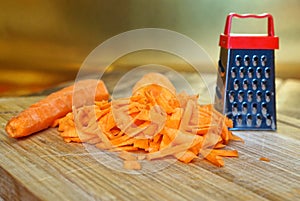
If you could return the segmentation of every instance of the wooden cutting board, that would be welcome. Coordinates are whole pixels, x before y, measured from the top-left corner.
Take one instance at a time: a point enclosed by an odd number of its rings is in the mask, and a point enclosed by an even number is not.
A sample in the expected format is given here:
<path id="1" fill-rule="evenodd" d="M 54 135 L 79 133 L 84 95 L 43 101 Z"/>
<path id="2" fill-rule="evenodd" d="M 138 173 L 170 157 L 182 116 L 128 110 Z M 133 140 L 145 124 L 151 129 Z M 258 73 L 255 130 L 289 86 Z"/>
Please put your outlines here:
<path id="1" fill-rule="evenodd" d="M 18 140 L 9 138 L 4 130 L 7 120 L 42 97 L 37 97 L 10 98 L 0 99 L 0 123 L 1 127 L 0 134 L 0 197 L 5 200 L 296 200 L 300 200 L 300 143 L 299 138 L 300 130 L 298 120 L 291 117 L 287 123 L 285 114 L 279 114 L 278 127 L 278 132 L 235 132 L 235 134 L 243 138 L 246 143 L 234 142 L 229 144 L 229 148 L 238 149 L 240 158 L 225 158 L 225 167 L 219 168 L 212 165 L 208 162 L 200 159 L 190 164 L 176 162 L 160 170 L 141 173 L 137 172 L 126 173 L 112 168 L 108 163 L 114 160 L 109 160 L 103 155 L 103 161 L 99 162 L 99 157 L 95 157 L 97 153 L 88 152 L 83 144 L 71 143 L 65 143 L 58 134 L 55 128 L 48 129 L 31 136 Z M 269 158 L 270 162 L 260 161 L 260 156 Z"/>

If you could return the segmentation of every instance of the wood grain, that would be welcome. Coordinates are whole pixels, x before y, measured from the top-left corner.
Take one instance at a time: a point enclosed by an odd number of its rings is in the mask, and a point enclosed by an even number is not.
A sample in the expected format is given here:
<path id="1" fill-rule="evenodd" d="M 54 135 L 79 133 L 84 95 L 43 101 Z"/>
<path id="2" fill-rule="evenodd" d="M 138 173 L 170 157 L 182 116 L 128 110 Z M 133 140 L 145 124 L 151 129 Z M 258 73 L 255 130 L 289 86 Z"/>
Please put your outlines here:
<path id="1" fill-rule="evenodd" d="M 278 132 L 235 132 L 235 134 L 243 138 L 246 143 L 236 142 L 230 143 L 229 148 L 239 150 L 240 158 L 225 158 L 225 168 L 215 167 L 205 160 L 199 159 L 188 165 L 178 162 L 173 163 L 159 170 L 140 173 L 135 171 L 128 173 L 111 168 L 110 163 L 116 163 L 117 159 L 112 156 L 107 158 L 104 152 L 89 152 L 84 144 L 70 143 L 65 143 L 58 134 L 55 128 L 48 129 L 19 140 L 9 138 L 5 132 L 4 127 L 8 119 L 42 97 L 37 97 L 10 98 L 0 99 L 0 175 L 0 196 L 4 200 L 300 200 L 300 144 L 299 137 L 300 133 L 299 120 L 280 111 L 287 111 L 283 103 L 279 103 L 278 108 L 279 113 Z M 269 158 L 270 162 L 260 161 L 260 156 Z M 204 88 L 198 84 L 200 91 Z"/>
<path id="2" fill-rule="evenodd" d="M 284 81 L 277 92 L 277 108 L 278 112 L 287 116 L 293 117 L 297 119 L 300 119 L 300 109 L 299 105 L 300 93 L 300 80 L 290 79 Z"/>

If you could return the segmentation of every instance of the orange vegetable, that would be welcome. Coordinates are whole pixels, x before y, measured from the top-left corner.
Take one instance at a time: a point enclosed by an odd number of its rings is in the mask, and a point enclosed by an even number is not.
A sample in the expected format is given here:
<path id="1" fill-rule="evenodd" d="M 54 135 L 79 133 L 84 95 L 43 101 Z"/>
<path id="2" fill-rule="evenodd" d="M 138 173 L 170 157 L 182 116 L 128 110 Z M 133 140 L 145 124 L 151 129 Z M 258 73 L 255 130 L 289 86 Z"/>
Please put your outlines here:
<path id="1" fill-rule="evenodd" d="M 24 137 L 47 128 L 54 124 L 57 124 L 56 120 L 62 117 L 68 113 L 72 111 L 72 102 L 74 85 L 72 85 L 49 95 L 49 96 L 30 106 L 30 107 L 11 119 L 6 126 L 6 130 L 9 135 L 14 138 Z M 105 85 L 102 81 L 94 80 L 83 80 L 76 83 L 76 93 L 81 94 L 81 96 L 77 97 L 80 105 L 91 104 L 86 102 L 85 101 L 84 97 L 95 93 L 91 90 L 96 88 L 95 96 L 96 100 L 107 100 L 109 96 L 108 92 Z M 73 127 L 72 124 L 68 126 Z"/>
<path id="2" fill-rule="evenodd" d="M 134 160 L 133 161 L 129 160 L 124 160 L 124 169 L 136 170 L 140 170 L 141 169 L 141 165 L 138 161 Z"/>
<path id="3" fill-rule="evenodd" d="M 151 73 L 144 76 L 133 88 L 132 96 L 130 97 L 110 101 L 98 101 L 92 106 L 79 108 L 74 114 L 70 113 L 58 121 L 58 128 L 63 138 L 68 141 L 75 142 L 78 138 L 83 142 L 91 143 L 96 141 L 95 146 L 100 149 L 120 152 L 120 156 L 124 161 L 124 168 L 129 169 L 140 169 L 141 165 L 139 160 L 153 160 L 171 156 L 185 163 L 190 163 L 194 159 L 201 156 L 217 166 L 223 166 L 224 164 L 222 157 L 238 157 L 238 152 L 235 150 L 226 150 L 222 149 L 232 140 L 242 140 L 238 137 L 233 135 L 227 127 L 232 127 L 232 121 L 228 119 L 214 109 L 212 105 L 199 105 L 197 101 L 199 97 L 196 95 L 189 95 L 184 92 L 177 94 L 175 88 L 167 78 L 160 74 L 155 73 Z M 75 123 L 80 132 L 74 132 Z M 131 154 L 124 154 L 125 151 Z M 97 133 L 97 128 L 101 131 Z"/>
<path id="4" fill-rule="evenodd" d="M 270 162 L 270 159 L 266 157 L 260 157 L 260 159 L 259 160 L 267 162 Z"/>

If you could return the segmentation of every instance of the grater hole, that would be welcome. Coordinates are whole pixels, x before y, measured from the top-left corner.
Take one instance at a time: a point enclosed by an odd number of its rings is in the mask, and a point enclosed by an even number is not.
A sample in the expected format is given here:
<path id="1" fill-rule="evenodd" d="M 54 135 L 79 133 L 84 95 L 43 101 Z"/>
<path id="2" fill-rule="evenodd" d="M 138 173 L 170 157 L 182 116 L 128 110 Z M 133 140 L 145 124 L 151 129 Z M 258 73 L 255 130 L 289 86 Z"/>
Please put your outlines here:
<path id="1" fill-rule="evenodd" d="M 248 107 L 248 105 L 245 101 L 242 105 L 242 113 L 245 114 L 247 113 Z"/>
<path id="2" fill-rule="evenodd" d="M 232 113 L 229 113 L 225 115 L 229 118 L 227 119 L 233 119 L 233 117 Z"/>
<path id="3" fill-rule="evenodd" d="M 252 89 L 254 90 L 258 89 L 257 88 L 258 81 L 255 79 L 253 79 L 252 84 Z"/>
<path id="4" fill-rule="evenodd" d="M 235 94 L 234 91 L 230 91 L 229 94 L 229 100 L 231 104 L 234 100 L 234 98 Z"/>
<path id="5" fill-rule="evenodd" d="M 262 120 L 262 116 L 259 114 L 257 114 L 256 117 L 256 124 L 258 127 L 261 126 Z"/>
<path id="6" fill-rule="evenodd" d="M 252 59 L 252 62 L 253 66 L 257 66 L 258 64 L 259 59 L 257 55 L 254 55 Z"/>
<path id="7" fill-rule="evenodd" d="M 240 73 L 239 74 L 240 78 L 244 78 L 245 72 L 245 68 L 243 67 L 240 68 Z"/>
<path id="8" fill-rule="evenodd" d="M 270 91 L 266 91 L 265 98 L 266 102 L 270 102 L 271 94 L 271 92 Z"/>
<path id="9" fill-rule="evenodd" d="M 232 105 L 232 115 L 235 116 L 237 115 L 238 109 L 238 105 L 235 101 Z"/>
<path id="10" fill-rule="evenodd" d="M 267 81 L 264 79 L 262 79 L 261 84 L 261 88 L 262 90 L 266 90 L 267 86 L 266 87 Z"/>
<path id="11" fill-rule="evenodd" d="M 272 118 L 270 114 L 267 114 L 266 123 L 267 126 L 271 126 L 272 122 Z"/>
<path id="12" fill-rule="evenodd" d="M 239 55 L 237 55 L 235 59 L 236 65 L 236 66 L 240 66 L 241 65 L 242 57 Z"/>
<path id="13" fill-rule="evenodd" d="M 243 81 L 243 89 L 246 90 L 248 89 L 248 81 L 249 80 L 245 79 Z"/>
<path id="14" fill-rule="evenodd" d="M 248 102 L 252 102 L 253 98 L 253 92 L 252 91 L 248 91 L 247 94 L 247 100 Z"/>
<path id="15" fill-rule="evenodd" d="M 239 81 L 240 80 L 236 79 L 234 81 L 234 88 L 233 86 L 234 90 L 238 90 L 239 88 Z"/>
<path id="16" fill-rule="evenodd" d="M 262 68 L 258 67 L 256 71 L 256 76 L 257 78 L 261 78 L 262 74 Z"/>
<path id="17" fill-rule="evenodd" d="M 237 70 L 234 66 L 231 70 L 231 76 L 232 78 L 236 78 Z"/>
<path id="18" fill-rule="evenodd" d="M 244 58 L 244 64 L 245 66 L 249 66 L 250 62 L 250 57 L 247 55 L 245 55 Z"/>
<path id="19" fill-rule="evenodd" d="M 252 106 L 252 114 L 256 114 L 257 112 L 257 103 L 253 103 Z"/>
<path id="20" fill-rule="evenodd" d="M 265 70 L 265 77 L 268 78 L 270 77 L 271 69 L 267 67 Z"/>
<path id="21" fill-rule="evenodd" d="M 239 91 L 238 96 L 238 100 L 239 102 L 243 102 L 244 98 L 244 91 Z"/>
<path id="22" fill-rule="evenodd" d="M 257 102 L 261 102 L 262 92 L 261 91 L 257 91 L 256 96 L 256 98 Z"/>
<path id="23" fill-rule="evenodd" d="M 267 58 L 264 54 L 261 58 L 261 64 L 262 66 L 266 66 L 267 60 Z"/>
<path id="24" fill-rule="evenodd" d="M 248 70 L 248 77 L 251 78 L 253 77 L 254 69 L 251 67 L 249 67 Z"/>
<path id="25" fill-rule="evenodd" d="M 263 115 L 265 116 L 267 113 L 267 105 L 264 101 L 261 105 L 261 110 Z"/>
<path id="26" fill-rule="evenodd" d="M 252 124 L 252 115 L 250 114 L 247 115 L 247 121 L 246 119 L 247 123 L 246 121 L 247 125 L 247 126 L 251 126 Z"/>
<path id="27" fill-rule="evenodd" d="M 238 125 L 242 125 L 242 119 L 243 119 L 241 114 L 238 114 L 237 117 L 237 121 L 236 121 Z"/>

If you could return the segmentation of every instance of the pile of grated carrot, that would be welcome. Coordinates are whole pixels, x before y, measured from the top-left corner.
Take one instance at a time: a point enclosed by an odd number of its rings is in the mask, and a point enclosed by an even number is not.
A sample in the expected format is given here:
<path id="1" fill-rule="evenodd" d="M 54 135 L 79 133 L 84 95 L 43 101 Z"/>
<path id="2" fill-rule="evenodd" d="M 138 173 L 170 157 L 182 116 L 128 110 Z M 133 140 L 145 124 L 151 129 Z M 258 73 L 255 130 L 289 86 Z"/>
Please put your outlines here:
<path id="1" fill-rule="evenodd" d="M 124 161 L 124 168 L 129 169 L 142 169 L 140 160 L 149 160 L 160 159 L 166 157 L 174 157 L 185 163 L 190 163 L 194 159 L 202 157 L 219 167 L 224 166 L 224 162 L 222 157 L 238 157 L 238 152 L 235 150 L 224 149 L 230 140 L 242 141 L 242 139 L 233 135 L 228 128 L 232 126 L 232 121 L 227 118 L 214 109 L 212 105 L 198 105 L 198 95 L 189 95 L 184 92 L 177 93 L 175 88 L 169 80 L 163 75 L 156 73 L 148 73 L 141 80 L 137 82 L 132 91 L 132 96 L 125 98 L 108 100 L 96 101 L 94 105 L 84 106 L 76 109 L 54 122 L 53 127 L 58 127 L 61 137 L 67 142 L 80 142 L 94 144 L 98 149 L 117 152 Z M 143 157 L 138 157 L 137 153 L 143 153 Z"/>

